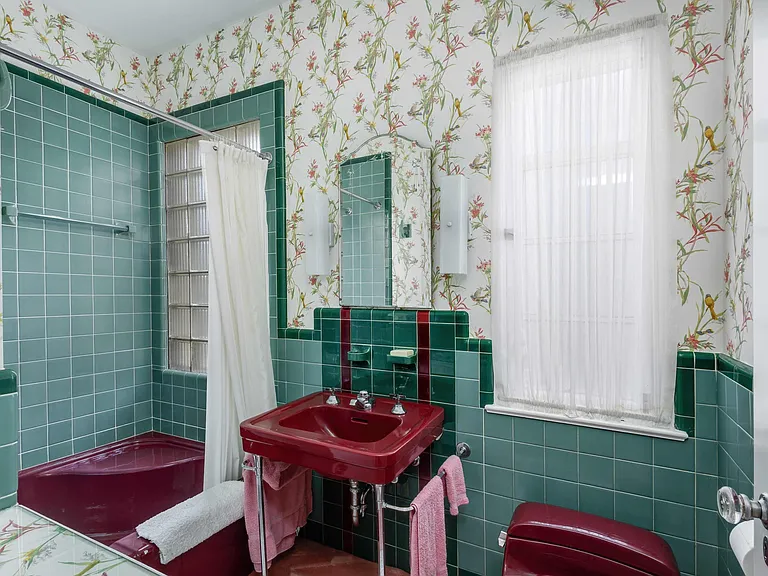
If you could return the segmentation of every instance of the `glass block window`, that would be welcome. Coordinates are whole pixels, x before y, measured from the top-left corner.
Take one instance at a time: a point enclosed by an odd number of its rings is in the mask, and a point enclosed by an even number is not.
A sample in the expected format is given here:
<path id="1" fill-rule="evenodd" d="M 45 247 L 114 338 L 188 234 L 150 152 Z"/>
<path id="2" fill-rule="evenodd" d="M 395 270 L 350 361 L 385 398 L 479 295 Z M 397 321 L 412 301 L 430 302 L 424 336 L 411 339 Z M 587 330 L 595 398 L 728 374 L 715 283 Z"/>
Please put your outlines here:
<path id="1" fill-rule="evenodd" d="M 168 368 L 177 370 L 203 373 L 207 371 L 209 236 L 205 187 L 202 172 L 202 161 L 199 144 L 203 137 L 193 137 L 187 139 L 171 142 L 165 145 L 165 181 L 168 294 Z M 256 150 L 260 150 L 258 120 L 217 131 L 223 136 Z"/>

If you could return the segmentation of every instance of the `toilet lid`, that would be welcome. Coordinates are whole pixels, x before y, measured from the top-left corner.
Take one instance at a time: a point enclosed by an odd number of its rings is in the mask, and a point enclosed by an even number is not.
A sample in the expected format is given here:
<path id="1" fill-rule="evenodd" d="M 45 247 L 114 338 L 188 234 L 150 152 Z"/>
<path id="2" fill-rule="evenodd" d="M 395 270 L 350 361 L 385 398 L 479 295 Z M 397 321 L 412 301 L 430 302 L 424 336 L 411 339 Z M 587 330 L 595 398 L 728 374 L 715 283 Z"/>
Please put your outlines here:
<path id="1" fill-rule="evenodd" d="M 656 576 L 679 576 L 679 571 L 673 554 L 667 543 L 658 536 L 646 530 L 616 521 L 585 513 L 549 505 L 534 503 L 525 503 L 517 507 L 507 532 L 507 538 L 529 540 L 553 544 L 579 550 L 609 559 Z"/>

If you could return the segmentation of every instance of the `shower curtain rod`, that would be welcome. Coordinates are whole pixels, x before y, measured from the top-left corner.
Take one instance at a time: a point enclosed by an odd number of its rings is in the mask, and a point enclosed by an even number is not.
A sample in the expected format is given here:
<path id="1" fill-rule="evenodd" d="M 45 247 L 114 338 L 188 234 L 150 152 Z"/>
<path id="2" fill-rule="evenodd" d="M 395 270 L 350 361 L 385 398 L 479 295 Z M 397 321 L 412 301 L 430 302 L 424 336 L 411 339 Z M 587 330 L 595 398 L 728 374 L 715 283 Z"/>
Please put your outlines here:
<path id="1" fill-rule="evenodd" d="M 225 143 L 239 149 L 255 153 L 261 158 L 271 163 L 272 155 L 266 152 L 259 152 L 168 114 L 141 102 L 135 100 L 119 92 L 114 92 L 109 89 L 54 65 L 50 64 L 18 50 L 4 43 L 0 43 L 0 53 L 56 76 L 66 79 L 92 91 L 129 106 L 140 110 L 172 124 L 218 142 Z"/>
<path id="2" fill-rule="evenodd" d="M 379 210 L 381 207 L 381 203 L 377 201 L 373 201 L 360 196 L 354 193 L 348 191 L 340 187 L 340 191 L 345 194 L 368 204 L 374 207 L 374 209 Z"/>

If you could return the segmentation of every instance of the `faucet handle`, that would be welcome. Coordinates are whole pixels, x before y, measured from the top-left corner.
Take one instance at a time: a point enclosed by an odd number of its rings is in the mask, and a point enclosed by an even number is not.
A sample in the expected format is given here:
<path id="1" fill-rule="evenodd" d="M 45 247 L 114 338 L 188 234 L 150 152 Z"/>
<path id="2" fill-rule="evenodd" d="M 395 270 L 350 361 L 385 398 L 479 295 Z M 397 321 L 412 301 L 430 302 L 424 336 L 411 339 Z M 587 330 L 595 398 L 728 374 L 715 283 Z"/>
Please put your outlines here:
<path id="1" fill-rule="evenodd" d="M 406 397 L 401 394 L 393 394 L 389 396 L 394 399 L 395 403 L 391 410 L 391 414 L 401 416 L 406 414 L 406 411 L 401 402 L 401 400 Z"/>
<path id="2" fill-rule="evenodd" d="M 334 406 L 340 404 L 336 394 L 340 390 L 337 388 L 332 388 L 326 388 L 325 391 L 330 392 L 329 396 L 326 400 L 325 403 L 329 405 L 333 405 Z"/>

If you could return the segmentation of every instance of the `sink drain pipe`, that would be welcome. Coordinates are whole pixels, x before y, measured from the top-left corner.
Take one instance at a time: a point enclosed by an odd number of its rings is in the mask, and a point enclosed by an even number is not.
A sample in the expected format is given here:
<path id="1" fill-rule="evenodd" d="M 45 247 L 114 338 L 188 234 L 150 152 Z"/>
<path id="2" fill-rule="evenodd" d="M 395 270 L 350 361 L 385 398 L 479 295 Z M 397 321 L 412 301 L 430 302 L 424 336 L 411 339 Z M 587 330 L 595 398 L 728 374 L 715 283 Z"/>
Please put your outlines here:
<path id="1" fill-rule="evenodd" d="M 349 480 L 349 487 L 351 498 L 350 508 L 352 517 L 352 522 L 354 527 L 359 527 L 360 519 L 364 517 L 366 508 L 366 499 L 370 491 L 370 486 L 362 492 L 359 486 L 359 482 L 355 480 Z"/>

